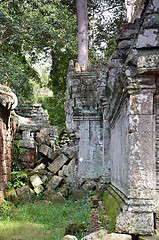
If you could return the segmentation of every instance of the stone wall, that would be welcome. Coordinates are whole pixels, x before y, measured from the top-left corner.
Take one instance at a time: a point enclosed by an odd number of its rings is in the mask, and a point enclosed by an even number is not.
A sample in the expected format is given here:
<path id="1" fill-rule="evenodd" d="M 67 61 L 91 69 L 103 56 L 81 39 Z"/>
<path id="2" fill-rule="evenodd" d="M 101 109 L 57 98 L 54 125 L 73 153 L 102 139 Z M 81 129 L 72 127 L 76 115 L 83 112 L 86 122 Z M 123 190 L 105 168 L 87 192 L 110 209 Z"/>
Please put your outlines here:
<path id="1" fill-rule="evenodd" d="M 93 79 L 92 76 L 92 69 L 85 73 L 79 73 L 70 66 L 69 70 L 66 103 L 67 125 L 69 130 L 74 137 L 74 142 L 77 153 L 77 175 L 84 177 L 91 177 L 106 174 L 110 176 L 111 182 L 121 194 L 126 196 L 125 204 L 116 219 L 116 231 L 134 234 L 148 234 L 150 235 L 154 233 L 154 219 L 155 207 L 158 206 L 158 198 L 159 166 L 158 161 L 159 157 L 158 150 L 158 90 L 159 68 L 159 36 L 158 32 L 159 20 L 159 1 L 153 0 L 149 1 L 145 1 L 142 9 L 141 18 L 135 20 L 134 23 L 130 23 L 122 30 L 117 38 L 117 47 L 106 65 L 101 68 L 100 66 L 93 69 Z M 85 87 L 87 83 L 94 88 L 90 95 L 84 95 L 87 91 Z M 93 126 L 92 119 L 86 120 L 86 112 L 89 117 L 93 112 L 97 121 Z M 75 84 L 78 92 L 73 96 L 71 92 Z M 86 167 L 88 170 L 94 171 L 93 175 L 87 174 Z M 75 105 L 81 103 L 81 98 L 84 104 L 80 104 L 80 108 Z M 96 153 L 96 157 L 92 154 L 92 150 Z M 84 159 L 79 167 L 79 161 Z M 90 134 L 94 131 L 94 135 Z M 94 136 L 92 141 L 91 136 Z"/>
<path id="2" fill-rule="evenodd" d="M 40 143 L 38 144 L 38 136 L 41 135 L 41 142 L 43 138 L 44 143 L 46 139 L 49 138 L 49 145 L 53 148 L 54 148 L 55 142 L 58 136 L 58 127 L 56 126 L 51 126 L 49 121 L 49 117 L 47 111 L 42 108 L 41 104 L 37 104 L 27 103 L 25 104 L 21 104 L 17 106 L 16 110 L 16 114 L 15 114 L 18 119 L 18 126 L 15 138 L 19 143 L 19 147 L 26 149 L 25 153 L 24 158 L 26 165 L 27 168 L 33 168 L 38 154 L 38 145 L 41 145 Z"/>
<path id="3" fill-rule="evenodd" d="M 128 174 L 129 162 L 128 158 L 129 152 L 129 139 L 128 120 L 129 116 L 128 115 L 128 102 L 126 98 L 125 102 L 120 105 L 121 109 L 118 113 L 117 119 L 114 120 L 110 126 L 111 132 L 111 145 L 110 147 L 111 151 L 112 169 L 111 174 L 113 183 L 118 185 L 118 187 L 124 191 L 122 192 L 128 193 L 128 186 L 129 178 Z"/>
<path id="4" fill-rule="evenodd" d="M 15 130 L 15 126 L 13 122 L 13 118 L 11 116 L 11 112 L 12 108 L 16 106 L 15 102 L 17 102 L 16 96 L 11 92 L 10 88 L 6 87 L 7 86 L 0 85 L 0 199 L 1 201 L 4 197 L 4 190 L 8 180 L 9 180 L 10 176 L 11 166 L 11 155 L 12 147 L 13 133 Z"/>
<path id="5" fill-rule="evenodd" d="M 47 110 L 44 110 L 41 105 L 42 104 L 26 103 L 25 104 L 21 104 L 16 107 L 16 113 L 20 116 L 27 118 L 34 122 L 34 125 L 41 126 L 43 128 L 48 127 L 50 125 L 49 118 Z M 22 125 L 22 123 L 19 124 Z"/>
<path id="6" fill-rule="evenodd" d="M 104 172 L 103 171 L 103 132 L 101 108 L 99 105 L 97 95 L 97 83 L 96 72 L 92 70 L 88 72 L 79 73 L 75 72 L 73 67 L 70 62 L 70 69 L 68 73 L 68 79 L 67 98 L 65 106 L 67 122 L 66 123 L 69 131 L 74 140 L 76 151 L 76 160 L 75 158 L 77 172 L 79 176 L 85 178 L 89 177 L 94 178 L 101 176 Z"/>

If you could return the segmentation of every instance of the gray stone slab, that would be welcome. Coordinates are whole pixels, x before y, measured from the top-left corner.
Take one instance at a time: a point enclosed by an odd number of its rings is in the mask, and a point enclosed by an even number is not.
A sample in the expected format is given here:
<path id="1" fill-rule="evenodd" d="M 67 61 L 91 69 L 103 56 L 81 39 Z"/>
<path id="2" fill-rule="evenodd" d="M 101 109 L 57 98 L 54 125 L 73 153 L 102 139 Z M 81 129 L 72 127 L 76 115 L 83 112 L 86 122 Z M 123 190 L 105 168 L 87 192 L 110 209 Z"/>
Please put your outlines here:
<path id="1" fill-rule="evenodd" d="M 53 160 L 58 157 L 59 153 L 60 155 L 59 151 L 55 151 L 51 148 L 48 146 L 44 144 L 42 144 L 39 148 L 39 152 L 43 154 L 49 158 L 49 159 Z"/>
<path id="2" fill-rule="evenodd" d="M 157 47 L 159 44 L 159 38 L 158 29 L 144 29 L 142 33 L 140 34 L 139 34 L 136 45 L 136 48 L 142 48 L 153 47 Z"/>
<path id="3" fill-rule="evenodd" d="M 47 187 L 48 188 L 50 188 L 54 190 L 55 189 L 59 186 L 62 181 L 62 177 L 58 176 L 54 175 L 56 176 L 53 176 L 51 180 L 48 182 Z"/>
<path id="4" fill-rule="evenodd" d="M 54 163 L 51 163 L 48 167 L 49 170 L 55 174 L 56 172 L 57 174 L 57 170 L 58 172 L 62 166 L 68 161 L 68 157 L 67 157 L 63 154 L 62 154 L 56 158 L 53 162 Z"/>

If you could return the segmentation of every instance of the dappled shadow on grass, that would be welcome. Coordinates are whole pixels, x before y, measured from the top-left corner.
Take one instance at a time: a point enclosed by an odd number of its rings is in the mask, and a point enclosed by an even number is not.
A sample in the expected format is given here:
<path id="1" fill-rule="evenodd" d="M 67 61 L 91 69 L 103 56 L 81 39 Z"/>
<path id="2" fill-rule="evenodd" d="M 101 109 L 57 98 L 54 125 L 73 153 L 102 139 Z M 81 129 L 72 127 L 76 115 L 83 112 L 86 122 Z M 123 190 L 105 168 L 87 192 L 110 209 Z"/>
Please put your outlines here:
<path id="1" fill-rule="evenodd" d="M 21 222 L 15 221 L 13 222 L 12 222 L 0 224 L 0 240 L 10 240 L 14 238 L 14 239 L 33 240 L 39 240 L 54 239 L 53 236 L 55 235 L 55 231 L 45 229 L 45 225 L 41 224 L 32 223 L 26 222 Z"/>
<path id="2" fill-rule="evenodd" d="M 71 220 L 83 223 L 87 226 L 88 217 L 90 212 L 89 204 L 85 201 L 80 201 L 76 203 L 71 201 L 66 201 L 66 204 L 56 205 L 49 205 L 42 202 L 37 203 L 20 205 L 7 212 L 1 216 L 0 227 L 0 240 L 14 240 L 12 239 L 20 240 L 18 239 L 27 240 L 60 240 L 65 234 L 65 229 L 69 221 Z"/>

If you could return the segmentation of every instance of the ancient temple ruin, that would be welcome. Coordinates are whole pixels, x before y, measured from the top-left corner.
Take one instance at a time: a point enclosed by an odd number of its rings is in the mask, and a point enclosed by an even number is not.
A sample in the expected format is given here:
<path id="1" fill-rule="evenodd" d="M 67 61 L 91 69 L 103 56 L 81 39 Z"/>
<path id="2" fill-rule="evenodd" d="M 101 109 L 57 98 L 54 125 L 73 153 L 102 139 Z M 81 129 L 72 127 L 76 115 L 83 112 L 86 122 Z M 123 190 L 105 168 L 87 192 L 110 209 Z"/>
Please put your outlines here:
<path id="1" fill-rule="evenodd" d="M 75 164 L 76 164 L 75 171 L 78 176 L 84 178 L 96 178 L 102 175 L 109 177 L 112 190 L 123 199 L 123 204 L 121 213 L 116 217 L 116 231 L 134 234 L 150 235 L 154 233 L 156 210 L 159 205 L 158 201 L 159 181 L 159 92 L 159 33 L 158 29 L 159 23 L 159 0 L 150 0 L 145 2 L 140 18 L 136 19 L 133 23 L 129 23 L 121 32 L 117 39 L 117 46 L 109 61 L 104 66 L 92 67 L 86 72 L 80 72 L 75 71 L 73 62 L 70 62 L 68 73 L 66 104 L 65 107 L 67 120 L 66 122 L 68 130 L 73 138 L 76 151 Z"/>
<path id="2" fill-rule="evenodd" d="M 71 60 L 69 67 L 67 81 L 67 90 L 65 107 L 67 120 L 66 124 L 72 138 L 72 144 L 76 152 L 73 160 L 73 154 L 70 158 L 70 170 L 69 174 L 84 179 L 94 179 L 95 181 L 101 177 L 109 184 L 109 192 L 117 202 L 120 197 L 120 212 L 116 217 L 116 231 L 124 233 L 147 235 L 152 235 L 154 231 L 159 204 L 158 200 L 159 194 L 159 32 L 158 28 L 159 24 L 159 0 L 149 0 L 143 5 L 138 18 L 125 26 L 117 38 L 117 46 L 109 61 L 105 65 L 89 66 L 87 72 L 80 72 L 74 68 L 74 64 Z M 0 86 L 0 195 L 0 199 L 3 199 L 4 188 L 8 180 L 11 169 L 11 154 L 13 134 L 15 131 L 15 123 L 11 114 L 12 109 L 16 108 L 17 102 L 16 97 L 8 87 Z M 23 119 L 17 130 L 16 138 L 21 143 L 20 147 L 27 147 L 25 157 L 28 167 L 32 167 L 34 156 L 36 151 L 35 140 L 41 129 L 48 127 L 48 120 L 42 112 L 44 122 L 34 119 L 40 112 L 40 105 L 29 105 L 33 118 L 25 125 Z M 53 150 L 50 145 L 43 144 L 39 151 L 51 159 Z M 53 142 L 55 141 L 53 132 L 57 132 L 57 129 L 49 126 L 49 134 Z M 31 116 L 30 110 L 24 105 L 22 109 L 24 117 Z M 19 108 L 16 113 L 20 114 L 21 109 Z M 61 171 L 62 166 L 60 165 L 58 171 Z M 61 153 L 63 157 L 66 154 Z"/>

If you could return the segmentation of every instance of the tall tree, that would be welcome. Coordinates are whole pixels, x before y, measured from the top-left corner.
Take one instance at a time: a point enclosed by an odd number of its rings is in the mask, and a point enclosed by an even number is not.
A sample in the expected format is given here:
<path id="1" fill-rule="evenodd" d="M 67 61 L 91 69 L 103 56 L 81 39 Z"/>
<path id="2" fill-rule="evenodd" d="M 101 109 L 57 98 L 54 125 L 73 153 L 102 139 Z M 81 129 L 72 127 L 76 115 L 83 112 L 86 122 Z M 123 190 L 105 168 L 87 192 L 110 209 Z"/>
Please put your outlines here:
<path id="1" fill-rule="evenodd" d="M 78 24 L 78 62 L 80 66 L 83 64 L 84 64 L 86 68 L 88 64 L 88 21 L 87 4 L 87 0 L 77 0 L 77 6 Z"/>

